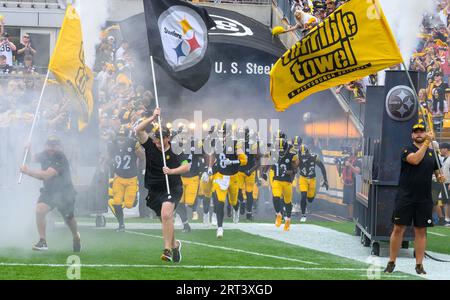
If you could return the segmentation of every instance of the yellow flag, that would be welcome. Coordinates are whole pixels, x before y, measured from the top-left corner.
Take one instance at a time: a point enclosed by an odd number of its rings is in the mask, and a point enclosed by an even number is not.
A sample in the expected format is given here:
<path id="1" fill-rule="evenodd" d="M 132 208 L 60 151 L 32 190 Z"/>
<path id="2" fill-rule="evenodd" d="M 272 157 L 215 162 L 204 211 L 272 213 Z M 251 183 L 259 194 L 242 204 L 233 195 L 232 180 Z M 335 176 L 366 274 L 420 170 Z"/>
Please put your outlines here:
<path id="1" fill-rule="evenodd" d="M 276 110 L 283 111 L 290 106 L 301 101 L 311 94 L 359 79 L 402 62 L 402 57 L 393 35 L 378 0 L 351 0 L 340 7 L 324 21 L 316 27 L 282 56 L 277 62 L 270 73 L 271 80 L 270 84 L 271 94 Z"/>
<path id="2" fill-rule="evenodd" d="M 80 17 L 72 6 L 68 5 L 65 16 L 54 52 L 50 61 L 49 68 L 63 88 L 67 97 L 74 103 L 79 113 L 79 121 L 78 119 L 79 130 L 83 130 L 89 122 L 93 112 L 94 105 L 92 92 L 93 82 L 93 75 L 91 70 L 86 66 L 84 53 L 82 33 Z"/>

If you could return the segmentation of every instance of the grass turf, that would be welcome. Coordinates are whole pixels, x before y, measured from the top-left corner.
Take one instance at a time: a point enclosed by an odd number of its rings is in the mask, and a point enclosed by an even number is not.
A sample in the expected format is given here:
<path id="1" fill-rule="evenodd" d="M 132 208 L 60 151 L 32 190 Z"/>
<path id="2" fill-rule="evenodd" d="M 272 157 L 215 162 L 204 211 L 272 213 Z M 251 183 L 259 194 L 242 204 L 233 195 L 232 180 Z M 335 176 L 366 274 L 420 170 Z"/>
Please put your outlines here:
<path id="1" fill-rule="evenodd" d="M 162 251 L 161 230 L 132 230 L 136 233 L 119 233 L 106 229 L 82 228 L 83 250 L 79 256 L 82 264 L 81 271 L 81 279 L 183 279 L 217 280 L 226 279 L 247 279 L 252 280 L 275 279 L 367 279 L 367 264 L 307 249 L 235 230 L 227 230 L 225 240 L 216 240 L 214 230 L 199 230 L 186 234 L 179 232 L 175 233 L 179 239 L 203 244 L 183 243 L 183 262 L 178 265 L 162 262 L 159 257 Z M 48 234 L 49 252 L 34 252 L 30 250 L 14 248 L 0 249 L 0 279 L 66 279 L 66 260 L 71 254 L 71 239 L 66 228 L 58 228 Z M 317 265 L 312 265 L 301 262 L 232 251 L 224 248 L 210 248 L 215 246 L 241 250 L 311 262 Z M 418 277 L 397 273 L 403 279 L 418 279 Z M 57 264 L 58 266 L 32 266 L 28 264 Z M 382 279 L 398 279 L 398 277 L 380 275 Z M 18 266 L 9 266 L 4 264 L 19 263 L 26 265 Z M 305 268 L 293 270 L 280 268 L 293 268 Z M 142 233 L 155 237 L 138 235 Z M 247 267 L 258 267 L 262 269 L 253 269 Z"/>

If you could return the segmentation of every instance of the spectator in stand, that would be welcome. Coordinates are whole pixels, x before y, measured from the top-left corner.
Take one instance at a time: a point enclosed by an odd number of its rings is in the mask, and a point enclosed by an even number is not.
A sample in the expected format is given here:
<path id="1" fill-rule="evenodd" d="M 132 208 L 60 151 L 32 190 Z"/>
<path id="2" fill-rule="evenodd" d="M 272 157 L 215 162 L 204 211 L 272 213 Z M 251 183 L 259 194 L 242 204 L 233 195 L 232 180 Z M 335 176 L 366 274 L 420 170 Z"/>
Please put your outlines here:
<path id="1" fill-rule="evenodd" d="M 298 10 L 294 13 L 295 21 L 296 19 L 296 24 L 284 32 L 285 33 L 293 31 L 298 30 L 302 33 L 302 35 L 311 29 L 319 23 L 321 21 L 312 15 L 304 12 L 300 10 Z"/>
<path id="2" fill-rule="evenodd" d="M 13 52 L 17 51 L 16 50 L 16 46 L 13 43 L 9 41 L 9 34 L 7 33 L 3 33 L 3 34 L 0 38 L 0 55 L 4 55 L 6 58 L 6 63 L 11 66 L 13 65 Z"/>
<path id="3" fill-rule="evenodd" d="M 22 39 L 21 43 L 17 46 L 17 50 L 16 59 L 19 64 L 24 64 L 25 62 L 25 56 L 29 56 L 33 57 L 36 53 L 36 51 L 31 45 L 30 36 L 29 34 L 25 34 L 22 38 Z"/>
<path id="4" fill-rule="evenodd" d="M 326 0 L 326 16 L 328 16 L 333 13 L 336 9 L 337 8 L 336 5 L 336 1 L 334 0 Z"/>
<path id="5" fill-rule="evenodd" d="M 28 75 L 32 74 L 36 74 L 36 69 L 34 65 L 33 64 L 33 56 L 29 55 L 27 55 L 24 57 L 22 69 L 21 67 L 19 70 L 20 71 L 24 73 L 22 74 L 28 74 Z"/>
<path id="6" fill-rule="evenodd" d="M 439 94 L 439 90 L 438 88 L 434 88 L 432 94 L 433 94 L 432 101 L 432 105 L 433 109 L 432 110 L 434 129 L 437 133 L 441 130 L 444 117 L 447 112 L 448 114 L 448 104 L 446 100 L 442 97 Z"/>
<path id="7" fill-rule="evenodd" d="M 13 67 L 11 65 L 7 64 L 7 57 L 4 55 L 0 55 L 0 75 L 4 75 L 11 74 L 12 70 L 13 72 Z"/>
<path id="8" fill-rule="evenodd" d="M 125 60 L 125 57 L 124 57 L 127 51 L 129 51 L 129 43 L 125 40 L 123 40 L 119 49 L 117 49 L 115 59 L 118 60 Z"/>

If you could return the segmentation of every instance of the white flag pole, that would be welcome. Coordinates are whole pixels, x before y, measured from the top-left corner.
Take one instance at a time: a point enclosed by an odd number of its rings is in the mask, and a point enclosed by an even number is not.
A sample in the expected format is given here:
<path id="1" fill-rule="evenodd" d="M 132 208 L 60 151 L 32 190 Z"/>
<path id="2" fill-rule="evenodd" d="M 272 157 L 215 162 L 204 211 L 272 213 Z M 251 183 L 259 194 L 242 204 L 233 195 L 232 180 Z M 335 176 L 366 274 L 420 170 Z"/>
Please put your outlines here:
<path id="1" fill-rule="evenodd" d="M 157 88 L 155 73 L 153 56 L 150 56 L 151 61 L 151 65 L 153 81 L 155 96 L 156 107 L 160 109 L 159 102 Z M 166 160 L 164 144 L 163 139 L 162 126 L 161 121 L 161 117 L 162 116 L 158 115 L 158 121 L 160 138 L 162 150 L 163 163 L 164 167 L 167 167 Z M 167 192 L 169 196 L 169 200 L 170 199 L 172 198 L 170 188 L 168 175 L 166 174 L 165 176 Z"/>
<path id="2" fill-rule="evenodd" d="M 25 153 L 22 164 L 23 167 L 25 165 L 29 154 L 29 147 L 31 143 L 34 131 L 37 121 L 43 97 L 48 80 L 50 72 L 50 69 L 48 69 L 41 92 L 37 107 L 35 113 L 34 117 L 30 131 L 27 142 L 27 145 Z M 22 184 L 23 173 L 21 172 L 19 177 L 18 184 Z"/>

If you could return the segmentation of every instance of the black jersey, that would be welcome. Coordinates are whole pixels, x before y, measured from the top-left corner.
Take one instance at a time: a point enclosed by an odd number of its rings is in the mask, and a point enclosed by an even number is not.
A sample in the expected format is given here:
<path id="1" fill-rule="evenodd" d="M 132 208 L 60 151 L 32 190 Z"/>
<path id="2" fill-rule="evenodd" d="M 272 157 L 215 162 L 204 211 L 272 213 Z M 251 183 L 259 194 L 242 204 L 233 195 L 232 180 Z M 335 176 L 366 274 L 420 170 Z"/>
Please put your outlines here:
<path id="1" fill-rule="evenodd" d="M 184 161 L 185 159 L 191 165 L 190 170 L 189 172 L 182 175 L 182 177 L 191 178 L 199 175 L 203 170 L 205 162 L 204 159 L 202 147 L 202 143 L 197 141 L 192 141 L 189 149 L 183 153 L 184 157 Z"/>
<path id="2" fill-rule="evenodd" d="M 146 156 L 146 162 L 145 185 L 146 189 L 161 190 L 165 190 L 166 186 L 165 179 L 165 175 L 162 170 L 164 166 L 162 153 L 156 146 L 150 137 L 142 146 L 144 147 Z M 188 163 L 185 159 L 182 154 L 178 155 L 173 152 L 171 147 L 165 153 L 167 167 L 171 169 L 180 167 L 184 163 Z M 182 185 L 181 176 L 179 175 L 168 175 L 169 180 L 169 184 L 171 188 L 175 188 Z"/>
<path id="3" fill-rule="evenodd" d="M 301 155 L 299 158 L 299 172 L 300 176 L 308 178 L 315 178 L 316 176 L 316 164 L 319 160 L 318 156 L 314 154 L 309 154 L 311 155 Z"/>
<path id="4" fill-rule="evenodd" d="M 52 168 L 59 174 L 49 179 L 43 181 L 45 191 L 52 193 L 65 192 L 69 193 L 74 191 L 73 183 L 70 172 L 70 167 L 67 159 L 64 153 L 59 151 L 51 154 L 45 151 L 36 156 L 37 161 L 41 164 L 41 169 L 45 171 L 50 168 Z"/>
<path id="5" fill-rule="evenodd" d="M 215 162 L 213 168 L 213 172 L 215 173 L 217 172 L 223 175 L 230 176 L 234 175 L 238 173 L 240 164 L 231 164 L 227 165 L 226 160 L 235 161 L 239 160 L 237 152 L 241 145 L 237 140 L 233 140 L 230 146 L 225 143 L 218 150 L 219 144 L 216 148 L 215 158 Z"/>
<path id="6" fill-rule="evenodd" d="M 244 152 L 247 157 L 247 164 L 239 167 L 239 171 L 242 172 L 246 172 L 250 170 L 256 166 L 258 162 L 257 159 L 258 159 L 258 155 L 259 147 L 258 143 L 250 140 L 251 141 L 245 141 L 245 143 L 243 143 L 244 147 Z"/>
<path id="7" fill-rule="evenodd" d="M 132 178 L 138 176 L 138 171 L 137 162 L 138 158 L 136 152 L 139 147 L 139 143 L 134 139 L 130 138 L 126 138 L 123 144 L 117 141 L 111 144 L 110 154 L 113 161 L 113 169 L 115 174 L 120 177 L 125 178 Z"/>
<path id="8" fill-rule="evenodd" d="M 296 173 L 292 164 L 294 162 L 298 160 L 298 155 L 292 146 L 288 146 L 288 148 L 284 151 L 280 151 L 278 155 L 278 160 L 276 155 L 272 154 L 272 169 L 274 172 L 274 180 L 292 182 L 295 176 L 292 176 Z M 287 173 L 291 170 L 292 172 Z M 288 173 L 293 173 L 291 174 Z"/>

